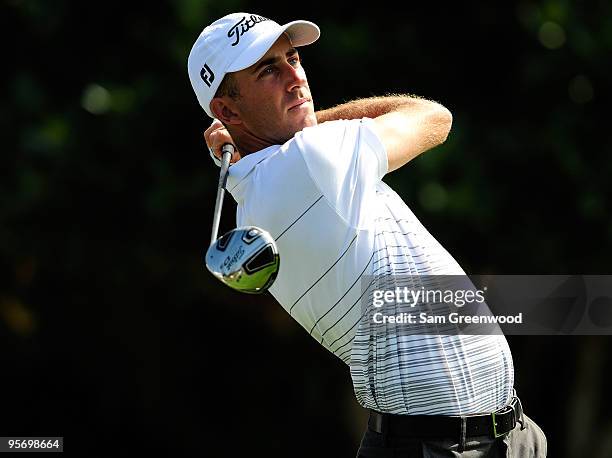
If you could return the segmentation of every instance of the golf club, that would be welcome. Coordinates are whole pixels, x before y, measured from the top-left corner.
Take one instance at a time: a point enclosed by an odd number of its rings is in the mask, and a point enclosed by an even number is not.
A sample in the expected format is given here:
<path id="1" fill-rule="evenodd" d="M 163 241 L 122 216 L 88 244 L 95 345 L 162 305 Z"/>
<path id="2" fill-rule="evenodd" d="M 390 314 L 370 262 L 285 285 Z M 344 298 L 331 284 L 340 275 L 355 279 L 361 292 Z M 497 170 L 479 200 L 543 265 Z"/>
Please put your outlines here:
<path id="1" fill-rule="evenodd" d="M 234 152 L 234 146 L 226 142 L 222 147 L 222 161 L 214 213 L 210 245 L 205 256 L 205 264 L 209 271 L 218 279 L 235 290 L 252 294 L 259 294 L 264 292 L 273 284 L 279 269 L 280 259 L 275 241 L 269 233 L 262 229 L 254 226 L 249 226 L 233 229 L 226 233 L 217 240 L 221 213 L 230 160 Z"/>

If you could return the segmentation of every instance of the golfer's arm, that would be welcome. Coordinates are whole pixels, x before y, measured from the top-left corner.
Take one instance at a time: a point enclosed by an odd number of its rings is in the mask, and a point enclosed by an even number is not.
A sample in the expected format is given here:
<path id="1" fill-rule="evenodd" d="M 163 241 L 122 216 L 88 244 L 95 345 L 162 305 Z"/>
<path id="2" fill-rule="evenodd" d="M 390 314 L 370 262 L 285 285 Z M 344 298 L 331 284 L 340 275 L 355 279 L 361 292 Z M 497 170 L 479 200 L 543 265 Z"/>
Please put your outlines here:
<path id="1" fill-rule="evenodd" d="M 395 170 L 423 152 L 428 150 L 442 143 L 446 140 L 452 124 L 452 115 L 447 109 L 438 103 L 416 97 L 404 95 L 383 96 L 357 100 L 325 110 L 317 112 L 317 118 L 320 123 L 331 120 L 342 119 L 355 119 L 365 117 L 373 118 L 376 132 L 387 152 L 389 171 Z"/>

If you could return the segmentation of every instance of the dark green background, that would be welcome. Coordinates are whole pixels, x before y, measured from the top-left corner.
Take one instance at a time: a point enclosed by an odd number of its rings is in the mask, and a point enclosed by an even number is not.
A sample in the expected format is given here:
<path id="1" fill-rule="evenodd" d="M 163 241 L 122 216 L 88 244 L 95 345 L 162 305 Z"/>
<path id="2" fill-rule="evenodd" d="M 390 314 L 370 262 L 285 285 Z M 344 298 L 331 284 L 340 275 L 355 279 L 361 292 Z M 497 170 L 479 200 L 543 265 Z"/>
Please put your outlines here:
<path id="1" fill-rule="evenodd" d="M 609 274 L 612 236 L 609 176 L 611 172 L 610 82 L 612 78 L 612 3 L 604 1 L 582 2 L 552 1 L 454 4 L 405 2 L 398 6 L 376 2 L 350 5 L 346 2 L 263 4 L 243 1 L 88 2 L 13 0 L 0 2 L 0 33 L 2 37 L 0 195 L 0 435 L 65 436 L 65 450 L 79 456 L 114 457 L 159 451 L 166 456 L 353 457 L 366 420 L 353 397 L 348 369 L 311 339 L 269 296 L 254 298 L 226 290 L 201 267 L 201 254 L 209 238 L 218 170 L 211 165 L 200 134 L 210 122 L 197 103 L 186 74 L 187 53 L 203 26 L 232 11 L 254 12 L 282 22 L 300 18 L 314 20 L 322 29 L 321 40 L 301 52 L 317 108 L 360 97 L 405 91 L 440 101 L 454 113 L 454 126 L 447 142 L 385 178 L 437 238 L 470 274 Z M 516 387 L 527 412 L 547 433 L 551 457 L 612 457 L 612 423 L 607 378 L 611 366 L 610 337 L 509 337 L 516 370 Z M 234 226 L 233 202 L 227 197 L 222 231 Z"/>

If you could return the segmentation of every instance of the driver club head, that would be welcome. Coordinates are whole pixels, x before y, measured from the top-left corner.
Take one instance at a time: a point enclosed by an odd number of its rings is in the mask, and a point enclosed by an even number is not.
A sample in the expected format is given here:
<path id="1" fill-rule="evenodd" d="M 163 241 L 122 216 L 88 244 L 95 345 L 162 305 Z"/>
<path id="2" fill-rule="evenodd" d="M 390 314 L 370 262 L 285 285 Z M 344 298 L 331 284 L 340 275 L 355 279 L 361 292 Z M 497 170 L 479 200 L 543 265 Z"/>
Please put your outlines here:
<path id="1" fill-rule="evenodd" d="M 208 269 L 216 278 L 237 291 L 254 294 L 263 293 L 271 286 L 275 279 L 279 270 L 280 260 L 277 247 L 274 240 L 270 234 L 262 229 L 254 226 L 247 226 L 231 230 L 212 243 L 205 254 L 205 262 Z"/>

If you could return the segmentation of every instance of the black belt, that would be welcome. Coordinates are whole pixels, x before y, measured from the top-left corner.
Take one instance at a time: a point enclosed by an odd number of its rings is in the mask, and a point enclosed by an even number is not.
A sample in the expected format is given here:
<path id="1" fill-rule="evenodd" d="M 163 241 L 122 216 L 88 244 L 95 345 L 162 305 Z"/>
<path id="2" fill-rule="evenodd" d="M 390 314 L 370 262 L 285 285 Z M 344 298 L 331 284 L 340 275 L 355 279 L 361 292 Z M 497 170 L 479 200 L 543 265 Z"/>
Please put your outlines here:
<path id="1" fill-rule="evenodd" d="M 491 414 L 466 416 L 418 415 L 401 415 L 385 414 L 370 410 L 368 425 L 370 429 L 378 433 L 386 433 L 399 436 L 424 438 L 429 439 L 463 438 L 477 436 L 488 436 L 492 438 L 500 437 L 512 430 L 518 422 L 522 424 L 522 406 L 518 397 L 513 397 L 509 405 Z"/>

